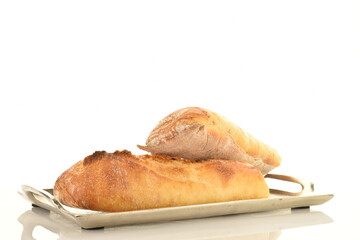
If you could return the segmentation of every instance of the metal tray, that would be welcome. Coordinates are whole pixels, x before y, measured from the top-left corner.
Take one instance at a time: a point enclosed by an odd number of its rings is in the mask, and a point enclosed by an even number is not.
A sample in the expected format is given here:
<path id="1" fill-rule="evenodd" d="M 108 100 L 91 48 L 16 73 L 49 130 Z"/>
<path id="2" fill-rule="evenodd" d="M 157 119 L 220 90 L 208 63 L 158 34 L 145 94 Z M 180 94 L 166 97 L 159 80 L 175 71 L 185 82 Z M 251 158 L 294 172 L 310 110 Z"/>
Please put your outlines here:
<path id="1" fill-rule="evenodd" d="M 200 218 L 245 213 L 258 212 L 265 211 L 288 208 L 300 208 L 313 206 L 322 204 L 330 200 L 333 196 L 332 194 L 315 194 L 313 183 L 289 176 L 273 174 L 269 174 L 264 177 L 274 179 L 300 184 L 303 189 L 299 192 L 289 192 L 276 189 L 270 189 L 270 197 L 266 199 L 243 200 L 195 205 L 162 208 L 122 212 L 103 212 L 72 208 L 62 204 L 53 197 L 52 189 L 47 189 L 39 190 L 27 185 L 22 185 L 22 192 L 18 193 L 34 205 L 57 213 L 73 221 L 83 228 L 88 229 L 145 223 Z"/>

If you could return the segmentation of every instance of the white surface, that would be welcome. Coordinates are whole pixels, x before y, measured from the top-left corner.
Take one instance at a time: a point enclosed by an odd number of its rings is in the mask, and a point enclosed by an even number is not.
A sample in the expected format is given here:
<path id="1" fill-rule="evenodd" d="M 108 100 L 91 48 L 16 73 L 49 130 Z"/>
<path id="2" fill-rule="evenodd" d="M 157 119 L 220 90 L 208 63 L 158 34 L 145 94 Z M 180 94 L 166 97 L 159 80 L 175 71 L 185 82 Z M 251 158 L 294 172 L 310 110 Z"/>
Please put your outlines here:
<path id="1" fill-rule="evenodd" d="M 2 228 L 1 236 L 6 236 L 6 239 L 20 239 L 24 240 L 31 239 L 43 240 L 56 239 L 62 240 L 69 239 L 180 239 L 250 239 L 254 240 L 297 239 L 359 239 L 360 235 L 358 228 L 358 218 L 360 210 L 356 199 L 351 198 L 347 199 L 340 196 L 336 197 L 329 202 L 323 205 L 311 207 L 309 211 L 304 209 L 292 211 L 288 209 L 250 214 L 242 214 L 219 217 L 148 224 L 144 224 L 93 230 L 82 230 L 74 223 L 56 214 L 47 212 L 37 208 L 31 208 L 30 204 L 13 191 L 1 190 L 2 202 L 0 209 L 2 214 L 0 221 Z"/>
<path id="2" fill-rule="evenodd" d="M 6 1 L 0 1 L 0 141 L 2 169 L 0 176 L 0 189 L 16 189 L 23 183 L 50 188 L 58 176 L 72 164 L 97 150 L 110 151 L 128 149 L 137 154 L 143 153 L 134 146 L 144 143 L 149 132 L 161 118 L 180 107 L 197 106 L 208 108 L 225 116 L 259 139 L 278 150 L 283 158 L 282 166 L 273 172 L 302 177 L 315 182 L 318 190 L 344 196 L 347 187 L 357 183 L 359 122 L 360 38 L 359 1 L 175 1 L 63 1 L 59 2 L 39 1 Z M 352 195 L 359 196 L 359 191 L 351 191 Z"/>

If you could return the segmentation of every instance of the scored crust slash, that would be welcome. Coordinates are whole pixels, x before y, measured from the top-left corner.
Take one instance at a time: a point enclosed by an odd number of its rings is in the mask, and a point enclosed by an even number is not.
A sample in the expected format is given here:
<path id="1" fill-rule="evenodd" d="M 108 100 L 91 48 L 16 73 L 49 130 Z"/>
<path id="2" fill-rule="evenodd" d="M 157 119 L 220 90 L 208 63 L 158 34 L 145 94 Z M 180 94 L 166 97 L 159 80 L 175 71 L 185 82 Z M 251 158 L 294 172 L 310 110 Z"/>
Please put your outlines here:
<path id="1" fill-rule="evenodd" d="M 274 168 L 280 165 L 281 159 L 278 153 L 272 148 L 261 142 L 234 124 L 217 114 L 208 110 L 196 107 L 190 107 L 175 111 L 163 119 L 152 131 L 147 139 L 145 147 L 138 145 L 140 149 L 150 152 L 152 155 L 134 155 L 126 150 L 109 153 L 102 151 L 98 151 L 75 164 L 58 177 L 54 189 L 54 195 L 57 200 L 66 205 L 72 207 L 101 211 L 117 212 L 221 202 L 249 199 L 269 198 L 269 190 L 263 176 Z"/>

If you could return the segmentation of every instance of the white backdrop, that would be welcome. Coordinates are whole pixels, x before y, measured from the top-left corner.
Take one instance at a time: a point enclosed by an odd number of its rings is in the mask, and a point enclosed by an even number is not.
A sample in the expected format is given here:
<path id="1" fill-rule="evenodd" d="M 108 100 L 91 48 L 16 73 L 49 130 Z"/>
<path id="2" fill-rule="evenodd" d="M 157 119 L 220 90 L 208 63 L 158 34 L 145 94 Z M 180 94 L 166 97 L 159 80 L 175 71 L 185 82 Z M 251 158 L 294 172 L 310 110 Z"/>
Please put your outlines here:
<path id="1" fill-rule="evenodd" d="M 342 192 L 332 185 L 343 180 L 342 188 L 357 180 L 355 176 L 359 169 L 359 126 L 360 34 L 359 1 L 254 1 L 114 1 L 0 1 L 0 8 L 0 139 L 1 161 L 0 188 L 18 189 L 23 183 L 50 188 L 59 175 L 74 163 L 97 150 L 113 151 L 127 149 L 136 154 L 145 153 L 136 148 L 136 144 L 143 144 L 148 134 L 161 118 L 179 108 L 190 106 L 204 107 L 222 114 L 259 139 L 278 150 L 283 159 L 282 166 L 273 172 L 298 176 L 313 181 L 322 191 Z"/>

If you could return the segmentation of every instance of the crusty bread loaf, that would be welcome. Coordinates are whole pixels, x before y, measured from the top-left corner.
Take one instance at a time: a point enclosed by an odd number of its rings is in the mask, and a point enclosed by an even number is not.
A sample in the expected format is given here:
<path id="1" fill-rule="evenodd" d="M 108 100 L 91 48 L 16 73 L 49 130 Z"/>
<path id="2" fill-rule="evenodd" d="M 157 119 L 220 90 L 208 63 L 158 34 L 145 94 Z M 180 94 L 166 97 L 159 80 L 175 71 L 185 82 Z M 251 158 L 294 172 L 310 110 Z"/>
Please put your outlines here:
<path id="1" fill-rule="evenodd" d="M 57 200 L 66 205 L 77 208 L 115 212 L 178 206 L 228 201 L 246 199 L 254 199 L 265 198 L 269 196 L 269 191 L 265 181 L 260 171 L 249 164 L 241 161 L 211 160 L 197 161 L 158 155 L 144 155 L 136 156 L 125 150 L 109 153 L 98 151 L 75 164 L 67 170 L 57 179 L 54 189 L 54 195 Z"/>
<path id="2" fill-rule="evenodd" d="M 274 168 L 280 165 L 281 159 L 277 151 L 258 140 L 234 124 L 218 114 L 208 110 L 196 107 L 190 107 L 178 110 L 165 117 L 152 131 L 146 141 L 146 146 L 137 145 L 141 149 L 147 151 L 153 154 L 161 154 L 197 160 L 217 158 L 222 159 L 242 160 L 250 163 L 261 170 L 264 175 Z"/>

